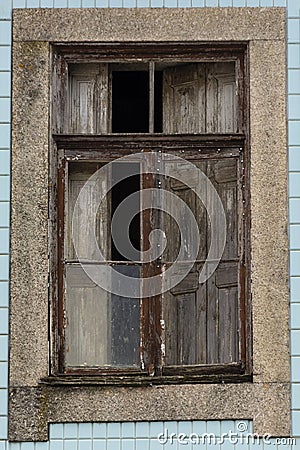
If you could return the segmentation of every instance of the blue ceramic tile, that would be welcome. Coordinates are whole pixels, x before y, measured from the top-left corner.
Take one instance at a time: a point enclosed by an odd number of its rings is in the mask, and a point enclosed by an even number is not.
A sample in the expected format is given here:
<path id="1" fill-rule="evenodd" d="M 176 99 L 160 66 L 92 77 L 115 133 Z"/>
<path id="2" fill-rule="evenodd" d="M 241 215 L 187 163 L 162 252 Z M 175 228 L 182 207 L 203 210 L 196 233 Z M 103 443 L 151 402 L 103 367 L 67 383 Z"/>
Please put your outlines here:
<path id="1" fill-rule="evenodd" d="M 54 8 L 66 8 L 68 5 L 68 1 L 66 0 L 54 0 Z"/>
<path id="2" fill-rule="evenodd" d="M 96 439 L 98 440 L 93 440 L 93 450 L 106 450 L 106 442 L 108 442 L 104 439 Z M 70 450 L 72 450 L 71 448 Z"/>
<path id="3" fill-rule="evenodd" d="M 263 7 L 269 7 L 273 6 L 273 0 L 260 0 L 260 6 Z"/>
<path id="4" fill-rule="evenodd" d="M 192 432 L 197 434 L 200 435 L 201 435 L 206 432 L 206 422 L 204 421 L 193 421 L 192 424 Z"/>
<path id="5" fill-rule="evenodd" d="M 300 171 L 300 147 L 290 147 L 289 150 L 289 171 Z M 299 98 L 300 100 L 300 95 Z"/>
<path id="6" fill-rule="evenodd" d="M 188 435 L 190 435 L 192 432 L 192 421 L 179 421 L 178 424 L 178 433 L 184 433 Z"/>
<path id="7" fill-rule="evenodd" d="M 287 0 L 288 2 L 288 17 L 300 17 L 300 5 L 298 1 L 299 0 Z"/>
<path id="8" fill-rule="evenodd" d="M 8 312 L 8 308 L 0 308 L 0 334 L 8 334 L 8 319 L 9 317 Z"/>
<path id="9" fill-rule="evenodd" d="M 11 17 L 11 11 L 12 7 L 11 0 L 1 0 L 0 5 L 0 18 L 3 19 L 10 19 Z"/>
<path id="10" fill-rule="evenodd" d="M 63 450 L 78 450 L 78 441 L 76 440 L 64 440 L 64 445 Z"/>
<path id="11" fill-rule="evenodd" d="M 0 441 L 0 450 L 8 450 L 8 442 L 6 441 Z M 6 445 L 7 443 L 7 447 Z"/>
<path id="12" fill-rule="evenodd" d="M 95 1 L 93 0 L 82 0 L 82 7 L 85 8 L 91 8 L 95 7 Z"/>
<path id="13" fill-rule="evenodd" d="M 94 423 L 93 426 L 93 437 L 96 438 L 106 438 L 107 424 L 105 423 Z"/>
<path id="14" fill-rule="evenodd" d="M 48 450 L 49 448 L 49 442 L 36 442 L 35 445 L 35 449 L 33 450 Z M 73 449 L 75 450 L 75 448 Z"/>
<path id="15" fill-rule="evenodd" d="M 0 175 L 9 175 L 10 173 L 10 151 L 8 150 L 0 150 Z"/>
<path id="16" fill-rule="evenodd" d="M 6 362 L 0 362 L 0 388 L 7 388 L 8 380 L 8 363 Z"/>
<path id="17" fill-rule="evenodd" d="M 149 450 L 164 450 L 161 444 L 156 440 L 151 439 L 150 441 L 150 445 Z M 175 450 L 176 447 L 174 447 L 174 450 Z"/>
<path id="18" fill-rule="evenodd" d="M 55 0 L 41 0 L 41 7 L 44 8 L 53 8 L 53 1 Z"/>
<path id="19" fill-rule="evenodd" d="M 121 424 L 121 435 L 123 439 L 123 437 L 130 438 L 134 438 L 135 436 L 135 423 L 133 422 L 125 422 Z"/>
<path id="20" fill-rule="evenodd" d="M 290 321 L 291 329 L 299 329 L 300 331 L 300 303 L 298 304 L 293 304 L 295 303 L 291 304 L 291 308 L 290 313 L 291 317 Z"/>
<path id="21" fill-rule="evenodd" d="M 38 8 L 39 6 L 39 0 L 27 0 L 27 8 Z"/>
<path id="22" fill-rule="evenodd" d="M 92 450 L 92 440 L 90 439 L 80 439 L 78 442 L 78 450 Z"/>
<path id="23" fill-rule="evenodd" d="M 136 425 L 136 437 L 144 438 L 148 438 L 149 436 L 150 429 L 149 426 L 149 422 L 137 422 Z"/>
<path id="24" fill-rule="evenodd" d="M 293 411 L 292 414 L 292 435 L 295 436 L 300 436 L 300 411 Z"/>
<path id="25" fill-rule="evenodd" d="M 288 118 L 291 119 L 300 119 L 300 95 L 289 95 L 288 98 Z"/>
<path id="26" fill-rule="evenodd" d="M 10 197 L 10 177 L 8 176 L 2 176 L 4 175 L 0 176 L 0 201 L 9 201 Z"/>
<path id="27" fill-rule="evenodd" d="M 291 43 L 289 42 L 299 43 L 300 39 L 300 20 L 298 19 L 288 19 L 288 42 Z"/>
<path id="28" fill-rule="evenodd" d="M 300 223 L 300 199 L 292 198 L 294 199 L 290 199 L 289 204 L 289 217 L 290 223 Z"/>
<path id="29" fill-rule="evenodd" d="M 14 442 L 10 442 L 9 445 L 9 450 L 20 450 L 20 443 Z"/>
<path id="30" fill-rule="evenodd" d="M 122 6 L 122 0 L 109 0 L 109 7 L 114 7 L 121 8 Z"/>
<path id="31" fill-rule="evenodd" d="M 8 361 L 8 335 L 0 335 L 0 361 Z M 0 404 L 1 405 L 1 402 Z M 1 409 L 1 406 L 0 407 Z"/>
<path id="32" fill-rule="evenodd" d="M 0 439 L 6 439 L 8 438 L 7 433 L 7 429 L 8 421 L 7 417 L 0 417 Z"/>
<path id="33" fill-rule="evenodd" d="M 3 282 L 0 282 L 0 307 L 8 307 L 9 299 L 9 288 L 7 280 L 6 282 L 1 281 Z"/>
<path id="34" fill-rule="evenodd" d="M 207 421 L 207 433 L 213 433 L 214 435 L 219 437 L 221 433 L 220 421 Z"/>
<path id="35" fill-rule="evenodd" d="M 229 432 L 235 433 L 236 431 L 236 425 L 235 421 L 231 420 L 224 420 L 223 422 L 222 420 L 220 424 L 221 428 L 221 435 L 228 434 L 229 434 Z"/>
<path id="36" fill-rule="evenodd" d="M 9 270 L 9 256 L 7 255 L 0 255 L 0 281 L 4 281 L 8 280 Z"/>
<path id="37" fill-rule="evenodd" d="M 164 434 L 167 434 L 168 436 L 172 433 L 173 433 L 177 434 L 178 430 L 178 422 L 176 421 L 167 421 L 165 422 L 164 423 Z"/>
<path id="38" fill-rule="evenodd" d="M 11 21 L 9 20 L 3 21 L 5 20 L 0 20 L 0 45 L 11 45 Z"/>
<path id="39" fill-rule="evenodd" d="M 300 225 L 290 225 L 290 248 L 294 250 L 299 250 L 300 248 Z"/>
<path id="40" fill-rule="evenodd" d="M 13 0 L 13 8 L 25 8 L 26 4 L 26 0 Z"/>
<path id="41" fill-rule="evenodd" d="M 152 438 L 157 438 L 158 435 L 163 432 L 164 429 L 163 424 L 162 422 L 150 422 L 150 429 L 149 436 Z"/>
<path id="42" fill-rule="evenodd" d="M 0 148 L 4 148 L 6 149 L 10 147 L 10 125 L 8 124 L 0 124 Z"/>
<path id="43" fill-rule="evenodd" d="M 33 450 L 32 447 L 32 443 L 30 442 L 21 442 L 21 450 Z"/>
<path id="44" fill-rule="evenodd" d="M 292 197 L 300 197 L 300 173 L 298 172 L 296 173 L 290 173 L 289 176 L 289 196 Z"/>
<path id="45" fill-rule="evenodd" d="M 291 301 L 294 302 L 300 302 L 300 277 L 291 277 L 290 280 L 290 289 Z"/>
<path id="46" fill-rule="evenodd" d="M 138 449 L 149 450 L 150 442 L 150 440 L 148 439 L 143 439 L 139 438 L 141 439 L 136 439 L 136 449 Z"/>
<path id="47" fill-rule="evenodd" d="M 291 387 L 292 387 L 292 393 L 291 397 L 292 401 L 292 409 L 299 409 L 300 411 L 300 384 L 297 384 L 293 383 Z"/>
<path id="48" fill-rule="evenodd" d="M 11 94 L 11 76 L 10 72 L 1 72 L 0 75 L 0 96 L 3 97 L 9 97 Z"/>
<path id="49" fill-rule="evenodd" d="M 64 438 L 71 439 L 77 439 L 78 428 L 78 424 L 76 423 L 67 423 L 65 424 L 64 425 L 63 434 Z"/>
<path id="50" fill-rule="evenodd" d="M 293 276 L 300 276 L 300 251 L 291 251 L 290 254 L 290 275 Z"/>
<path id="51" fill-rule="evenodd" d="M 222 441 L 221 449 L 224 450 L 235 450 L 235 445 L 233 445 L 233 443 L 228 440 L 230 439 L 225 438 L 224 441 Z M 207 447 L 208 450 L 212 450 L 217 446 L 213 444 L 209 445 Z"/>
<path id="52" fill-rule="evenodd" d="M 22 450 L 34 450 L 34 444 L 30 442 L 22 442 L 20 448 Z"/>
<path id="53" fill-rule="evenodd" d="M 121 436 L 121 424 L 118 422 L 114 423 L 108 423 L 107 428 L 107 437 L 117 438 Z"/>
<path id="54" fill-rule="evenodd" d="M 10 121 L 10 98 L 0 98 L 0 122 L 4 122 L 9 123 Z"/>
<path id="55" fill-rule="evenodd" d="M 293 357 L 291 360 L 291 378 L 292 382 L 300 382 L 300 357 Z"/>
<path id="56" fill-rule="evenodd" d="M 148 0 L 137 0 L 137 7 L 150 7 L 150 1 Z"/>
<path id="57" fill-rule="evenodd" d="M 298 44 L 288 44 L 288 67 L 291 68 L 299 68 L 300 66 L 300 45 Z"/>
<path id="58" fill-rule="evenodd" d="M 9 252 L 9 229 L 5 228 L 0 228 L 0 254 L 8 254 Z"/>
<path id="59" fill-rule="evenodd" d="M 9 46 L 4 46 L 0 47 L 0 70 L 3 71 L 10 71 L 11 67 L 11 47 Z"/>
<path id="60" fill-rule="evenodd" d="M 300 145 L 300 121 L 296 121 L 292 122 L 290 120 L 289 124 L 288 129 L 289 127 L 289 145 Z"/>
<path id="61" fill-rule="evenodd" d="M 62 439 L 63 437 L 63 424 L 51 424 L 50 431 L 50 439 Z"/>
<path id="62" fill-rule="evenodd" d="M 191 1 L 192 0 L 178 0 L 178 7 L 190 7 L 192 6 Z"/>
<path id="63" fill-rule="evenodd" d="M 136 0 L 123 0 L 123 6 L 126 8 L 127 7 L 131 8 L 136 7 Z M 156 0 L 158 4 L 156 5 L 155 6 L 162 6 L 162 1 L 164 0 Z M 153 3 L 153 0 L 152 2 L 152 6 L 154 6 Z"/>
<path id="64" fill-rule="evenodd" d="M 50 450 L 63 450 L 63 440 L 50 440 Z"/>
<path id="65" fill-rule="evenodd" d="M 277 7 L 285 7 L 286 5 L 286 0 L 274 0 L 274 6 Z"/>
<path id="66" fill-rule="evenodd" d="M 120 440 L 109 440 L 108 439 L 107 444 L 106 450 L 121 450 L 121 444 Z"/>
<path id="67" fill-rule="evenodd" d="M 1 389 L 0 392 L 0 415 L 7 415 L 8 411 L 8 393 L 7 389 Z"/>
<path id="68" fill-rule="evenodd" d="M 290 69 L 288 72 L 288 89 L 290 94 L 296 93 L 300 94 L 300 70 L 298 69 Z"/>
<path id="69" fill-rule="evenodd" d="M 246 0 L 246 6 L 249 7 L 258 7 L 259 5 L 259 0 Z"/>
<path id="70" fill-rule="evenodd" d="M 167 7 L 177 7 L 177 0 L 164 0 L 164 6 Z"/>
<path id="71" fill-rule="evenodd" d="M 300 330 L 292 330 L 291 333 L 291 355 L 294 356 L 300 356 Z"/>
<path id="72" fill-rule="evenodd" d="M 192 7 L 204 7 L 205 1 L 206 0 L 192 0 Z"/>
<path id="73" fill-rule="evenodd" d="M 109 0 L 96 0 L 96 7 L 108 7 L 109 3 Z"/>
<path id="74" fill-rule="evenodd" d="M 205 6 L 208 7 L 213 7 L 218 6 L 218 0 L 205 0 Z"/>
<path id="75" fill-rule="evenodd" d="M 80 8 L 82 5 L 82 0 L 68 0 L 68 4 L 69 8 Z"/>
<path id="76" fill-rule="evenodd" d="M 79 423 L 78 428 L 78 434 L 79 438 L 85 439 L 87 438 L 91 438 L 92 436 L 92 424 L 90 423 Z"/>
<path id="77" fill-rule="evenodd" d="M 233 0 L 233 6 L 236 7 L 245 7 L 246 5 L 246 0 Z"/>
<path id="78" fill-rule="evenodd" d="M 232 5 L 232 0 L 219 0 L 219 6 L 222 7 L 231 7 Z"/>
<path id="79" fill-rule="evenodd" d="M 121 446 L 121 450 L 135 450 L 135 440 L 133 439 L 122 439 Z"/>

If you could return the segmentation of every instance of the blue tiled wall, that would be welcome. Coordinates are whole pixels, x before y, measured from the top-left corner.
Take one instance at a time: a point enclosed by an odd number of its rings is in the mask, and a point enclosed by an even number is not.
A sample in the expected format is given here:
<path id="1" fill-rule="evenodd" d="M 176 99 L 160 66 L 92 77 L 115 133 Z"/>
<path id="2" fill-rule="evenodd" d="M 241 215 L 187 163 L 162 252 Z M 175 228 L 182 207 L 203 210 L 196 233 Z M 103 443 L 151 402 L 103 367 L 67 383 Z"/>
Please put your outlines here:
<path id="1" fill-rule="evenodd" d="M 191 422 L 104 424 L 58 424 L 50 426 L 50 441 L 46 443 L 30 443 L 12 444 L 7 442 L 7 386 L 8 364 L 8 290 L 9 268 L 9 219 L 10 173 L 10 90 L 11 46 L 11 8 L 21 8 L 42 7 L 46 8 L 103 7 L 202 7 L 228 6 L 239 7 L 262 7 L 287 6 L 288 20 L 288 87 L 289 141 L 289 196 L 291 267 L 290 271 L 291 299 L 292 419 L 293 436 L 300 436 L 300 0 L 281 0 L 0 0 L 0 450 L 149 450 L 182 448 L 187 449 L 200 448 L 193 444 L 167 444 L 163 447 L 157 440 L 157 435 L 166 428 L 171 432 L 189 434 L 193 432 L 200 434 L 206 432 L 219 434 L 230 431 L 238 431 L 238 422 L 225 421 L 219 422 Z M 247 450 L 275 447 L 279 450 L 290 448 L 300 449 L 300 442 L 292 446 L 272 440 L 270 444 L 248 445 L 225 443 L 211 446 L 218 449 L 247 448 Z M 251 423 L 245 422 L 247 431 L 251 432 Z"/>

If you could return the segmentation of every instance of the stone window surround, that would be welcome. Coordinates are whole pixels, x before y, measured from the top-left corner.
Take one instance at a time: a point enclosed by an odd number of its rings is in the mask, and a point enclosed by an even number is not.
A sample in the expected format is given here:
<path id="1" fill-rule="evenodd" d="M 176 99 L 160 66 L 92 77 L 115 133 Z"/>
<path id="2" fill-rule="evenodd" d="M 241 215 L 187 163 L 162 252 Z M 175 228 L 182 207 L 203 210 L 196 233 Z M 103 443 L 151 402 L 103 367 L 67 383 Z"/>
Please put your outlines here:
<path id="1" fill-rule="evenodd" d="M 12 139 L 11 293 L 10 340 L 10 380 L 9 439 L 13 441 L 48 440 L 48 423 L 67 422 L 249 419 L 254 421 L 254 433 L 284 436 L 290 435 L 290 384 L 288 275 L 286 125 L 286 63 L 285 8 L 190 8 L 186 9 L 34 9 L 13 10 L 13 84 Z M 50 80 L 51 76 L 50 42 L 123 42 L 127 41 L 150 42 L 219 41 L 248 42 L 249 51 L 251 187 L 251 257 L 253 344 L 253 382 L 246 383 L 170 385 L 146 387 L 52 386 L 39 384 L 40 380 L 48 375 L 49 360 L 48 341 L 48 225 L 49 115 L 51 100 Z"/>

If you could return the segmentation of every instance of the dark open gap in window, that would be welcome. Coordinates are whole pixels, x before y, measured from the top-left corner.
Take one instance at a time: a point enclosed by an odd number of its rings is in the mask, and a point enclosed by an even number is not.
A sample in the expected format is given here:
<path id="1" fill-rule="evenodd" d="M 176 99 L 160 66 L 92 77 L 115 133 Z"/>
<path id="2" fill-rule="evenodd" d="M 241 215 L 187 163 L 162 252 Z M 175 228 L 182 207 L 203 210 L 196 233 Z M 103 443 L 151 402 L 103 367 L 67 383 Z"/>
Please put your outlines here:
<path id="1" fill-rule="evenodd" d="M 112 198 L 111 217 L 113 218 L 115 212 L 118 207 L 122 208 L 121 203 L 132 194 L 136 195 L 129 200 L 130 208 L 126 204 L 121 211 L 122 221 L 116 220 L 113 227 L 112 232 L 111 259 L 114 261 L 122 261 L 135 260 L 139 259 L 140 243 L 141 234 L 140 229 L 140 213 L 136 214 L 130 221 L 130 210 L 140 211 L 140 184 L 139 165 L 136 163 L 119 163 L 115 162 L 112 166 L 112 179 L 113 183 L 112 194 Z M 129 223 L 129 241 L 127 234 L 127 226 Z M 120 245 L 125 251 L 120 251 Z M 130 248 L 130 242 L 134 249 Z M 125 176 L 127 178 L 120 179 Z"/>
<path id="2" fill-rule="evenodd" d="M 145 133 L 149 131 L 149 71 L 112 71 L 112 133 Z"/>

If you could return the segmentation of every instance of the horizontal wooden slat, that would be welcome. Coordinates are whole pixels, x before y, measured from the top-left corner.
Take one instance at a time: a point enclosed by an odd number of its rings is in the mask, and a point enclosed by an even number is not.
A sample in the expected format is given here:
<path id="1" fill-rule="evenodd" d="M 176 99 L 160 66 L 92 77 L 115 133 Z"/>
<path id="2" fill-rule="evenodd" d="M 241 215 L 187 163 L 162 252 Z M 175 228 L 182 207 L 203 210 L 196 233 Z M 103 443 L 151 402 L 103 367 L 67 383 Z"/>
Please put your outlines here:
<path id="1" fill-rule="evenodd" d="M 216 273 L 216 285 L 220 288 L 233 286 L 237 286 L 238 282 L 238 267 L 237 263 L 231 264 L 229 263 L 221 265 L 217 270 Z"/>

